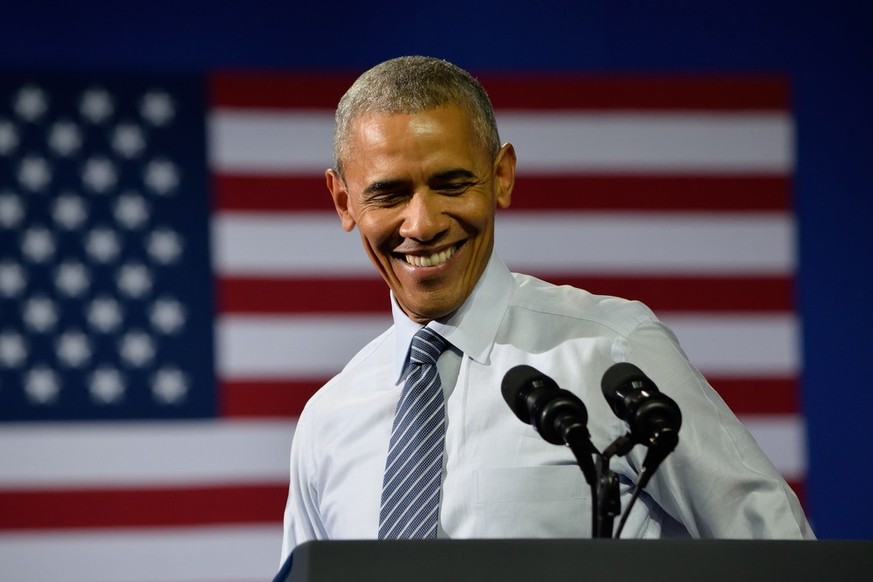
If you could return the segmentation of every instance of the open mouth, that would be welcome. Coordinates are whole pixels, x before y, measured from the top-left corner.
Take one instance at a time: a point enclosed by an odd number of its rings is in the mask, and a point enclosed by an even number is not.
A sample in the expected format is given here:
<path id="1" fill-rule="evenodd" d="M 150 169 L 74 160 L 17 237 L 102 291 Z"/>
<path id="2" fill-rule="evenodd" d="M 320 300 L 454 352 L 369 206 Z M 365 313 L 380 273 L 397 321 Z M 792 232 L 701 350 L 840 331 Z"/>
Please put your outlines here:
<path id="1" fill-rule="evenodd" d="M 465 243 L 461 243 L 438 252 L 428 255 L 417 255 L 405 254 L 401 255 L 408 264 L 418 267 L 434 267 L 442 264 L 448 261 L 460 248 Z"/>

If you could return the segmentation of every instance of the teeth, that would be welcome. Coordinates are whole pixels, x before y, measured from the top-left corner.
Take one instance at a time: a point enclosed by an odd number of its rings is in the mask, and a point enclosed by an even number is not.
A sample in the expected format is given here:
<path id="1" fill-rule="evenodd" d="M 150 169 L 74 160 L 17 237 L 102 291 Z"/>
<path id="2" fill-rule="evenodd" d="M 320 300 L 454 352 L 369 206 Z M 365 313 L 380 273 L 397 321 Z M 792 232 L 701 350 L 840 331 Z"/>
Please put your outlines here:
<path id="1" fill-rule="evenodd" d="M 432 267 L 443 263 L 453 256 L 455 249 L 453 246 L 443 251 L 427 256 L 406 255 L 406 261 L 412 265 L 422 267 Z"/>

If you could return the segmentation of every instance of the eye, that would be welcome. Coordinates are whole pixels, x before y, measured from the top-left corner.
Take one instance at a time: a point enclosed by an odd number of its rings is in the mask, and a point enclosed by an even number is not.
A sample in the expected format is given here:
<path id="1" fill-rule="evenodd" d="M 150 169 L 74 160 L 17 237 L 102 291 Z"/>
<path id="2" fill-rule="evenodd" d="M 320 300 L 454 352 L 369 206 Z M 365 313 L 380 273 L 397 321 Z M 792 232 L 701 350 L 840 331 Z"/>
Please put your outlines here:
<path id="1" fill-rule="evenodd" d="M 443 194 L 450 195 L 459 195 L 465 192 L 475 184 L 471 181 L 465 181 L 463 182 L 455 182 L 435 185 L 434 190 Z"/>
<path id="2" fill-rule="evenodd" d="M 370 191 L 365 196 L 364 202 L 366 204 L 378 207 L 392 207 L 402 203 L 410 197 L 411 193 L 407 188 L 385 188 Z"/>
<path id="3" fill-rule="evenodd" d="M 370 197 L 369 202 L 371 204 L 380 207 L 392 207 L 397 205 L 404 201 L 407 197 L 403 192 L 382 192 L 374 196 Z"/>

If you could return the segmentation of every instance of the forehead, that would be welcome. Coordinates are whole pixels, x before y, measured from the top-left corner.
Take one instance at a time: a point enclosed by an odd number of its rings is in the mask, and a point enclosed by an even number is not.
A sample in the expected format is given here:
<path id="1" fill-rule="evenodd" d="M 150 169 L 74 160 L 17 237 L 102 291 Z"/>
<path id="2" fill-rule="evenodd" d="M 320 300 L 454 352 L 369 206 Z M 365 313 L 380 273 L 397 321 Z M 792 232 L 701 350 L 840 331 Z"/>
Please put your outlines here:
<path id="1" fill-rule="evenodd" d="M 451 104 L 419 112 L 411 113 L 399 113 L 369 112 L 361 114 L 351 125 L 348 139 L 350 163 L 365 158 L 405 154 L 411 155 L 425 151 L 432 152 L 443 149 L 466 150 L 472 151 L 480 147 L 472 123 L 466 110 L 458 105 Z"/>

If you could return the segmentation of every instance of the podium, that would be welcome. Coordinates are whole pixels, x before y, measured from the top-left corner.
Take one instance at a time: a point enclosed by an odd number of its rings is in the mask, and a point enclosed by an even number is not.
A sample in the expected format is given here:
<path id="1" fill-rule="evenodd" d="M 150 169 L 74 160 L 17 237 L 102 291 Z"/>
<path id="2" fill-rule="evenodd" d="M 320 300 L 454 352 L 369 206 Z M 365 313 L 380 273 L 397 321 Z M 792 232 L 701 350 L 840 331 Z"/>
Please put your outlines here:
<path id="1" fill-rule="evenodd" d="M 309 542 L 294 549 L 290 573 L 283 570 L 275 580 L 283 582 L 335 582 L 339 581 L 386 582 L 528 582 L 535 580 L 581 580 L 668 582 L 682 580 L 712 582 L 772 582 L 778 580 L 795 582 L 866 579 L 873 570 L 873 541 L 762 541 L 728 540 L 598 540 L 445 540 L 423 541 L 329 541 Z"/>

